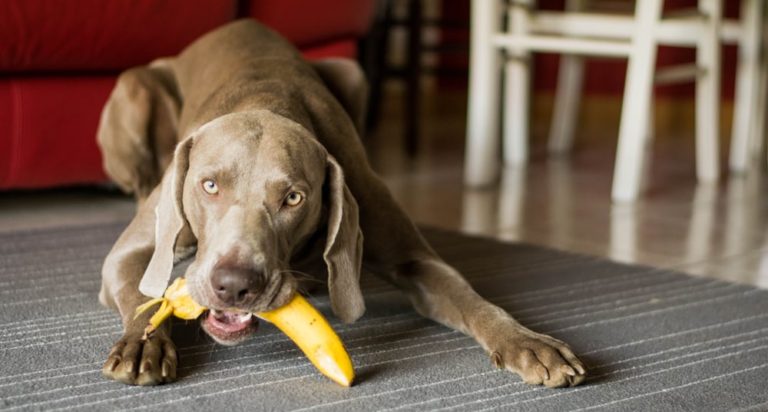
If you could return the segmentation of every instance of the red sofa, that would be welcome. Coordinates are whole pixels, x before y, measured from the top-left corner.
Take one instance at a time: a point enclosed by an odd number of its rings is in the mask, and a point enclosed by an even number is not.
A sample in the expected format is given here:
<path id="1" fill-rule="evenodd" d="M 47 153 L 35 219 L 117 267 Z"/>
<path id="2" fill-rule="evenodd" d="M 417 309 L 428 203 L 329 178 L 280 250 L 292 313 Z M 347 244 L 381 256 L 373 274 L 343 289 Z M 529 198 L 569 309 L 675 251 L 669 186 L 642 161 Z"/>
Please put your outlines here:
<path id="1" fill-rule="evenodd" d="M 158 57 L 176 54 L 186 45 L 205 32 L 239 17 L 253 17 L 274 28 L 296 44 L 308 58 L 335 56 L 355 57 L 357 39 L 366 32 L 372 16 L 375 0 L 104 0 L 79 0 L 73 3 L 50 0 L 8 0 L 0 2 L 0 189 L 35 188 L 103 182 L 105 178 L 95 136 L 100 112 L 119 72 L 132 66 L 144 64 Z"/>

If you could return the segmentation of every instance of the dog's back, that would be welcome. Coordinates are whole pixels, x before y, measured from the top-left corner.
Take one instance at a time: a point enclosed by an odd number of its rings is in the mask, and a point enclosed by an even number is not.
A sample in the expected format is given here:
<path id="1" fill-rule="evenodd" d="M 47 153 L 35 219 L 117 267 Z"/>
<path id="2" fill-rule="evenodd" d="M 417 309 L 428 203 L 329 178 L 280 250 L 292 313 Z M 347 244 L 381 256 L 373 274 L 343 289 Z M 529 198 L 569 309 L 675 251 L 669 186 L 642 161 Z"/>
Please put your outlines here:
<path id="1" fill-rule="evenodd" d="M 308 128 L 311 124 L 307 114 L 297 108 L 304 107 L 301 98 L 308 90 L 322 88 L 322 82 L 314 71 L 291 44 L 270 29 L 253 20 L 240 20 L 222 27 L 202 37 L 193 43 L 174 59 L 172 65 L 183 101 L 179 127 L 179 139 L 204 123 L 222 115 L 238 111 L 265 109 L 290 118 Z"/>

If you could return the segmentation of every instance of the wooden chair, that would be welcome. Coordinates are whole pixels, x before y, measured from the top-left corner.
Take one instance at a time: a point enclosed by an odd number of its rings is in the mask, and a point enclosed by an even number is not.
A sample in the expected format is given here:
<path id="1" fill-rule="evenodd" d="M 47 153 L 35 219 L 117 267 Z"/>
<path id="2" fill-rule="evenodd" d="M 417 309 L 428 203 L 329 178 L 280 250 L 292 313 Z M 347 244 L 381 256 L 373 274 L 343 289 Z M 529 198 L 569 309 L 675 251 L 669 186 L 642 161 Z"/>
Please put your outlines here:
<path id="1" fill-rule="evenodd" d="M 583 55 L 590 55 L 628 58 L 628 64 L 612 192 L 614 201 L 625 202 L 636 200 L 639 192 L 646 144 L 650 135 L 652 88 L 655 79 L 668 82 L 696 80 L 696 156 L 697 174 L 700 181 L 716 181 L 719 170 L 720 41 L 745 41 L 754 51 L 754 32 L 746 36 L 741 22 L 722 22 L 722 0 L 699 0 L 696 10 L 662 15 L 662 0 L 636 0 L 633 15 L 585 13 L 586 0 L 568 0 L 564 12 L 538 11 L 533 1 L 512 0 L 506 7 L 507 25 L 502 24 L 502 1 L 474 0 L 472 4 L 471 61 L 465 180 L 470 185 L 488 184 L 494 180 L 500 165 L 496 155 L 499 143 L 497 126 L 499 97 L 503 96 L 503 159 L 508 166 L 523 165 L 527 160 L 530 54 L 534 52 L 559 52 L 565 54 L 561 64 L 554 117 L 548 147 L 555 152 L 569 149 L 573 138 L 583 74 Z M 657 45 L 696 47 L 697 53 L 696 65 L 673 67 L 654 73 Z M 758 101 L 757 94 L 737 91 L 737 119 L 745 118 L 754 123 L 757 116 L 740 101 Z M 741 140 L 752 141 L 759 125 L 738 132 Z M 762 0 L 743 0 L 745 10 L 762 9 Z M 498 70 L 502 63 L 500 50 L 504 50 L 506 59 L 503 63 L 504 87 L 502 92 Z M 759 80 L 748 81 L 740 66 L 740 89 L 747 89 L 741 83 L 756 85 Z M 748 63 L 740 59 L 740 65 Z"/>

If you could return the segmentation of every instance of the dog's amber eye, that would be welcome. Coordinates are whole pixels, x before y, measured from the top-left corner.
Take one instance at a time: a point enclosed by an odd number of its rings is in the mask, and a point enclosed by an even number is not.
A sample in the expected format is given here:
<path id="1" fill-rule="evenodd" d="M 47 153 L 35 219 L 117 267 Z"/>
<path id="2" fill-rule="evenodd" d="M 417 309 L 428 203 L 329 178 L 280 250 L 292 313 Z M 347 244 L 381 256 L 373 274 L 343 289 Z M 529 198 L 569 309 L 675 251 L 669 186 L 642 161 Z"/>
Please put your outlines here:
<path id="1" fill-rule="evenodd" d="M 303 200 L 303 196 L 301 193 L 297 192 L 290 192 L 286 197 L 284 203 L 288 206 L 292 206 L 290 207 L 296 206 L 302 202 Z"/>
<path id="2" fill-rule="evenodd" d="M 209 179 L 202 181 L 202 185 L 205 192 L 209 194 L 213 195 L 217 194 L 219 190 L 218 186 L 215 181 Z"/>

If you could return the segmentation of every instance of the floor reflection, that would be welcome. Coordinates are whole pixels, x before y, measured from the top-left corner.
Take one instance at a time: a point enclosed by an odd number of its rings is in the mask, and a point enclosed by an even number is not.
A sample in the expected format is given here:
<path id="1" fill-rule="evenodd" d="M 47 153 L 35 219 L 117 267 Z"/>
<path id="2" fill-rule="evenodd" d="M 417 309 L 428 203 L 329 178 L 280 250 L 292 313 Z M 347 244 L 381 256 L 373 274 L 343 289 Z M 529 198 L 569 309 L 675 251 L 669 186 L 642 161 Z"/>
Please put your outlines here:
<path id="1" fill-rule="evenodd" d="M 577 252 L 603 256 L 616 261 L 672 268 L 681 271 L 768 288 L 768 239 L 764 230 L 768 211 L 764 178 L 760 172 L 741 177 L 734 177 L 718 184 L 699 184 L 672 180 L 666 181 L 657 175 L 649 185 L 649 195 L 635 205 L 613 204 L 609 201 L 610 173 L 587 174 L 579 163 L 566 159 L 550 159 L 522 168 L 507 168 L 496 186 L 480 190 L 462 189 L 461 221 L 456 226 L 465 232 L 495 236 L 506 240 L 528 242 Z"/>

